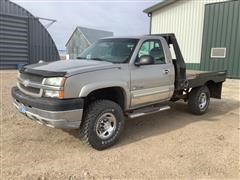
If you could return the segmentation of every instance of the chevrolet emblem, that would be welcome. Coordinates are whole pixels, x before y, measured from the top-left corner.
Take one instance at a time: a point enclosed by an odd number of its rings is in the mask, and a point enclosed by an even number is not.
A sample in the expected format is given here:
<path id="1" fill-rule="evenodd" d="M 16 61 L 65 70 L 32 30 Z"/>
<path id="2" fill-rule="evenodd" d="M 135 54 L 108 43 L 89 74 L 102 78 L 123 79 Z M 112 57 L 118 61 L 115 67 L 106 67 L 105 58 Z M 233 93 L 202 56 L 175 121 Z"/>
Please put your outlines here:
<path id="1" fill-rule="evenodd" d="M 28 80 L 24 80 L 23 83 L 23 84 L 25 87 L 29 86 L 29 82 L 30 83 Z"/>

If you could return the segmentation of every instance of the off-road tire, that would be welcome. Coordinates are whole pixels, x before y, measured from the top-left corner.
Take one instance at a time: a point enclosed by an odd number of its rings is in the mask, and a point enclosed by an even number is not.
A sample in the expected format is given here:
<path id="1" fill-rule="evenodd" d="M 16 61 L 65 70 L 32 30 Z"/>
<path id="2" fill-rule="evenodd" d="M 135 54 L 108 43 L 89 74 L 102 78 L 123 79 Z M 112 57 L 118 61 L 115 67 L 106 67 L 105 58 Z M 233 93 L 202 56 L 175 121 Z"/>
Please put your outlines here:
<path id="1" fill-rule="evenodd" d="M 190 113 L 197 115 L 201 115 L 205 113 L 208 109 L 208 108 L 210 101 L 210 95 L 209 88 L 206 86 L 201 86 L 203 87 L 199 87 L 192 89 L 189 95 L 188 100 L 188 109 Z M 200 100 L 199 101 L 201 94 L 203 94 L 203 92 L 206 96 L 206 105 L 202 108 L 199 107 L 200 105 L 199 106 Z"/>
<path id="2" fill-rule="evenodd" d="M 120 135 L 123 130 L 124 126 L 125 119 L 121 107 L 116 103 L 112 101 L 108 100 L 96 100 L 87 106 L 83 116 L 83 120 L 80 127 L 80 137 L 83 142 L 98 150 L 102 150 L 107 148 L 115 144 L 119 138 Z M 96 130 L 97 122 L 99 117 L 105 113 L 111 113 L 115 116 L 116 120 L 116 128 L 112 136 L 107 139 L 101 139 L 97 134 Z"/>

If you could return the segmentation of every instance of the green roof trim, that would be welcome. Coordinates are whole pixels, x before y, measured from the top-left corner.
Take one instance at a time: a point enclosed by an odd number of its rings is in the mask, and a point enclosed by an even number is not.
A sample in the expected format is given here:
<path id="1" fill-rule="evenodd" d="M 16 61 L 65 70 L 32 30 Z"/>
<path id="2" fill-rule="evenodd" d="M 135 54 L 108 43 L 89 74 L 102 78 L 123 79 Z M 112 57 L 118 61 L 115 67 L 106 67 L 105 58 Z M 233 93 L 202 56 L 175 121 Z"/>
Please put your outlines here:
<path id="1" fill-rule="evenodd" d="M 142 11 L 145 13 L 150 13 L 164 7 L 169 5 L 177 1 L 178 0 L 162 0 L 162 1 Z"/>

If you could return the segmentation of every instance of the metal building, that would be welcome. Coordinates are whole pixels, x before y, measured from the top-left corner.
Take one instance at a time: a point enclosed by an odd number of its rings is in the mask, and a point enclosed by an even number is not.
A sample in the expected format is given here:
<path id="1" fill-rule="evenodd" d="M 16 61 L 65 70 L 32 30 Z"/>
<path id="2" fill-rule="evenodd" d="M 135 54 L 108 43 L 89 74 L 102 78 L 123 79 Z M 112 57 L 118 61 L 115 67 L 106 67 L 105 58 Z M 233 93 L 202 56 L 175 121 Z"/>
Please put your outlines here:
<path id="1" fill-rule="evenodd" d="M 113 32 L 100 30 L 83 27 L 78 26 L 74 31 L 69 39 L 66 44 L 67 54 L 69 54 L 69 58 L 72 59 L 76 58 L 84 50 L 99 39 L 104 37 L 108 37 L 113 36 Z"/>
<path id="2" fill-rule="evenodd" d="M 0 69 L 8 69 L 17 68 L 18 65 L 37 63 L 39 60 L 50 61 L 59 60 L 59 55 L 56 46 L 50 35 L 43 25 L 40 23 L 39 19 L 35 17 L 29 12 L 23 8 L 16 4 L 8 0 L 0 0 Z"/>
<path id="3" fill-rule="evenodd" d="M 225 70 L 227 71 L 228 77 L 239 78 L 240 76 L 240 34 L 239 36 L 240 28 L 240 0 L 173 0 L 165 0 L 143 11 L 150 16 L 151 25 L 150 30 L 151 34 L 162 33 L 175 33 L 187 65 L 187 69 L 194 69 L 210 71 Z"/>

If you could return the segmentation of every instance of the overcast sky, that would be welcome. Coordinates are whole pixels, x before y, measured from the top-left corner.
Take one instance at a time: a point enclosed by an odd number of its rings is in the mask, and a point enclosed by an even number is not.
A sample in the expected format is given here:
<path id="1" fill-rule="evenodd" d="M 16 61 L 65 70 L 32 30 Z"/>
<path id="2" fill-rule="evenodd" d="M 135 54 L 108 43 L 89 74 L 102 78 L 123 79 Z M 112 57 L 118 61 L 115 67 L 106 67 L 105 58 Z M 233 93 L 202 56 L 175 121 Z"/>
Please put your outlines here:
<path id="1" fill-rule="evenodd" d="M 65 45 L 70 36 L 76 27 L 76 26 L 80 26 L 111 31 L 117 36 L 147 34 L 149 31 L 149 19 L 146 14 L 141 11 L 159 2 L 155 0 L 150 1 L 148 0 L 141 0 L 137 1 L 133 0 L 108 0 L 103 1 L 95 0 L 88 1 L 74 0 L 11 0 L 18 4 L 26 9 L 31 12 L 34 16 L 53 19 L 58 21 L 48 28 L 48 29 L 58 48 L 59 49 L 65 49 Z M 41 22 L 44 24 L 47 22 L 43 21 Z"/>

